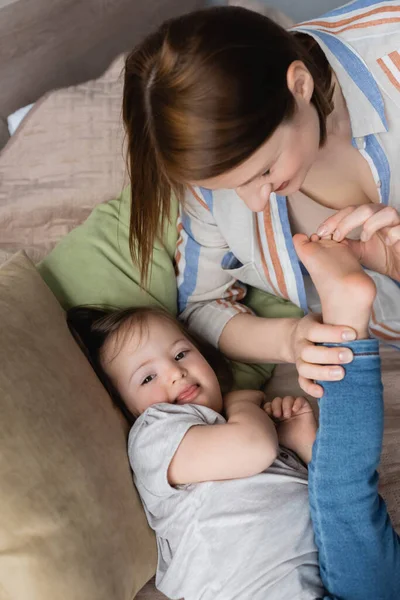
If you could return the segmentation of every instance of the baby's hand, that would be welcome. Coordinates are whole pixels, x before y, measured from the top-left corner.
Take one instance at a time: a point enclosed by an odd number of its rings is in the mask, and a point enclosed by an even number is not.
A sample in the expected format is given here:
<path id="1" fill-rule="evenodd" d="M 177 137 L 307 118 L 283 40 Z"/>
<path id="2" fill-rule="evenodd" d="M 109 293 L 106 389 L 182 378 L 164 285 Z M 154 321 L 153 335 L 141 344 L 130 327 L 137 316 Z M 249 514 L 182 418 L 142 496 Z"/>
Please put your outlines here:
<path id="1" fill-rule="evenodd" d="M 287 420 L 295 416 L 310 412 L 313 412 L 309 402 L 303 397 L 284 396 L 284 398 L 278 397 L 274 398 L 271 402 L 267 402 L 264 406 L 265 412 L 273 419 L 278 422 Z"/>
<path id="2" fill-rule="evenodd" d="M 307 400 L 303 397 L 287 396 L 283 398 L 279 397 L 274 398 L 271 402 L 266 403 L 264 407 L 265 412 L 276 422 L 276 426 L 279 444 L 296 452 L 301 459 L 307 464 L 311 461 L 312 449 L 316 434 L 317 426 L 315 417 L 311 406 Z"/>

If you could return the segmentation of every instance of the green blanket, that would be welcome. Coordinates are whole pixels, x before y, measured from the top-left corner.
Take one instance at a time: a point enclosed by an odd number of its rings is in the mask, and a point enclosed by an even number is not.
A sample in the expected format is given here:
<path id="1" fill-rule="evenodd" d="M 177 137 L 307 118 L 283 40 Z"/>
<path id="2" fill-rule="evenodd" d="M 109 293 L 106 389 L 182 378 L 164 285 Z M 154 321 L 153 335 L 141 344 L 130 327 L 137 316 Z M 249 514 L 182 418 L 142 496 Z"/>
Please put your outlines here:
<path id="1" fill-rule="evenodd" d="M 176 221 L 178 210 L 177 202 L 173 203 L 171 214 L 171 221 L 155 244 L 153 253 L 151 275 L 147 292 L 141 289 L 139 271 L 132 261 L 129 249 L 129 233 L 130 191 L 127 187 L 118 199 L 99 205 L 85 222 L 64 238 L 56 247 L 38 266 L 40 274 L 65 309 L 82 304 L 104 305 L 120 308 L 136 305 L 151 305 L 162 306 L 175 315 L 177 311 L 177 294 L 173 260 L 177 238 Z M 250 289 L 245 302 L 259 315 L 266 317 L 284 317 L 301 316 L 302 312 L 291 303 L 255 289 Z M 252 365 L 233 363 L 236 385 L 242 388 L 259 388 L 271 376 L 274 366 L 270 364 Z"/>

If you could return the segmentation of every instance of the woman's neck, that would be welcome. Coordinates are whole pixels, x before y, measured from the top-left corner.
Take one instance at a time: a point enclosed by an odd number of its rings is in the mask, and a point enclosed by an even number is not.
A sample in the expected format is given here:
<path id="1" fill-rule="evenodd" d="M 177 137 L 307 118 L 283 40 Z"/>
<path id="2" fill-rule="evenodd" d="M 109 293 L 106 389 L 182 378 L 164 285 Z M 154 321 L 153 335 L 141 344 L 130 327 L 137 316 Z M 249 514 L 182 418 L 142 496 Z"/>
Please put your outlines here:
<path id="1" fill-rule="evenodd" d="M 332 76 L 332 83 L 334 86 L 334 91 L 332 101 L 334 107 L 332 113 L 327 118 L 327 122 L 326 124 L 327 128 L 328 142 L 330 137 L 338 137 L 344 139 L 352 139 L 352 134 L 350 117 L 345 99 L 335 73 Z"/>

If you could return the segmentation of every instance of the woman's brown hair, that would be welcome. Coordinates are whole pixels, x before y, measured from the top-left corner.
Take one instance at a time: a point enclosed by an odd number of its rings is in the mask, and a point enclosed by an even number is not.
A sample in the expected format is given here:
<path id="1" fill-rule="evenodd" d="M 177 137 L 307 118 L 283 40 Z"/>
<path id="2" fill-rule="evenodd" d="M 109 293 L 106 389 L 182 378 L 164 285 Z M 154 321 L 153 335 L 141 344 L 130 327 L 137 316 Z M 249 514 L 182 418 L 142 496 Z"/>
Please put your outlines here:
<path id="1" fill-rule="evenodd" d="M 130 229 L 130 245 L 133 258 L 138 261 L 144 282 L 147 278 L 155 236 L 168 217 L 172 191 L 182 202 L 185 184 L 214 177 L 232 169 L 246 160 L 269 138 L 280 124 L 293 116 L 297 104 L 286 83 L 287 69 L 294 60 L 302 60 L 314 79 L 313 103 L 318 113 L 320 125 L 320 144 L 326 140 L 326 117 L 332 110 L 331 70 L 323 53 L 313 39 L 303 34 L 291 33 L 263 15 L 238 7 L 215 7 L 185 15 L 165 23 L 130 53 L 126 59 L 123 104 L 123 116 L 128 142 L 128 166 L 131 180 L 132 198 Z"/>
<path id="2" fill-rule="evenodd" d="M 178 327 L 182 333 L 202 354 L 216 374 L 223 395 L 232 389 L 233 377 L 228 360 L 215 348 L 199 337 L 189 333 L 183 325 L 165 310 L 153 307 L 135 307 L 116 310 L 93 306 L 77 306 L 67 311 L 67 324 L 72 334 L 92 366 L 101 382 L 109 394 L 113 402 L 131 424 L 135 418 L 125 404 L 113 383 L 104 370 L 102 363 L 102 358 L 105 345 L 111 337 L 115 337 L 116 343 L 114 347 L 117 354 L 127 335 L 131 334 L 132 328 L 139 332 L 140 338 L 148 326 L 150 317 L 154 316 Z"/>

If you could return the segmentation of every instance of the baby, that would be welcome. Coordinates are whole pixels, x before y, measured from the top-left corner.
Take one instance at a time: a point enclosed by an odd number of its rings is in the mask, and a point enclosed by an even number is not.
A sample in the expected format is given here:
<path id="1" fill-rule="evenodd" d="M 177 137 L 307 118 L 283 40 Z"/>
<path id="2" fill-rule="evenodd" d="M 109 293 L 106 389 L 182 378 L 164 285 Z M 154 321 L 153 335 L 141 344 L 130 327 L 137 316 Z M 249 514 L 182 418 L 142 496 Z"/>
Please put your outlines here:
<path id="1" fill-rule="evenodd" d="M 225 364 L 215 360 L 216 351 L 205 358 L 209 350 L 192 338 L 177 321 L 163 311 L 150 308 L 137 308 L 109 313 L 96 309 L 77 308 L 69 312 L 69 323 L 104 384 L 116 402 L 135 420 L 129 435 L 128 451 L 135 481 L 150 525 L 156 533 L 158 549 L 157 586 L 168 598 L 190 600 L 203 599 L 280 600 L 298 598 L 314 600 L 325 595 L 319 576 L 318 557 L 309 513 L 306 464 L 310 461 L 317 426 L 310 404 L 302 397 L 275 398 L 267 404 L 264 392 L 251 390 L 228 391 L 221 389 L 220 381 L 227 381 Z M 352 325 L 360 334 L 366 329 L 375 291 L 373 284 L 347 246 L 329 240 L 319 241 L 297 236 L 296 249 L 319 290 L 326 323 Z M 354 302 L 355 294 L 364 295 L 365 300 Z M 349 302 L 342 302 L 344 293 Z"/>

